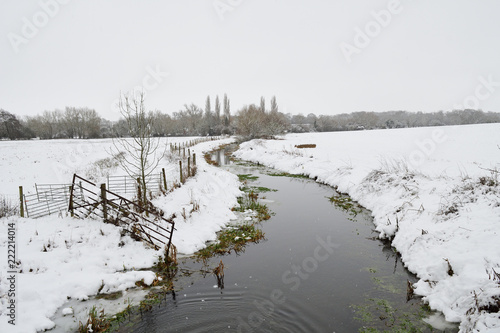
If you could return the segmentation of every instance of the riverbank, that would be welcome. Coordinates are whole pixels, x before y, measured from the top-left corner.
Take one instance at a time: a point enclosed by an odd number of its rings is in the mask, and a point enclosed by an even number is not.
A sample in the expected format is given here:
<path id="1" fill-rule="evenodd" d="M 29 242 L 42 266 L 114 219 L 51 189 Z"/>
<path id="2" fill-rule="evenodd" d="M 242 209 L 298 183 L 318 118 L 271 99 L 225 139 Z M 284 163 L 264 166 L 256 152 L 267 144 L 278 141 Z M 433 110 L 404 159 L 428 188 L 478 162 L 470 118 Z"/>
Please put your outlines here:
<path id="1" fill-rule="evenodd" d="M 120 228 L 94 220 L 75 220 L 63 213 L 38 219 L 11 217 L 0 219 L 0 243 L 0 252 L 5 256 L 0 262 L 0 331 L 30 333 L 54 328 L 53 316 L 64 313 L 72 318 L 72 329 L 78 328 L 78 321 L 86 322 L 91 305 L 89 301 L 77 312 L 72 308 L 64 306 L 68 300 L 86 301 L 98 294 L 122 292 L 139 284 L 148 285 L 154 284 L 158 276 L 150 269 L 163 253 L 162 249 L 156 251 L 120 233 Z M 179 254 L 191 254 L 205 246 L 206 241 L 215 239 L 217 231 L 236 217 L 230 209 L 237 205 L 237 198 L 240 194 L 238 177 L 205 163 L 201 156 L 219 145 L 234 142 L 231 138 L 206 142 L 191 148 L 198 156 L 196 175 L 188 179 L 183 185 L 167 195 L 155 199 L 155 205 L 163 207 L 168 214 L 177 214 L 173 241 Z M 34 142 L 6 142 L 1 151 L 12 155 L 3 157 L 0 168 L 4 173 L 1 184 L 7 195 L 16 191 L 16 185 L 9 193 L 9 187 L 21 183 L 28 189 L 27 181 L 54 183 L 69 182 L 71 173 L 89 170 L 97 162 L 108 156 L 106 151 L 112 140 L 81 141 L 75 140 L 59 140 L 44 143 Z M 15 289 L 15 296 L 9 296 L 11 285 L 8 279 L 10 269 L 7 257 L 9 240 L 16 244 Z M 167 156 L 160 165 L 165 167 L 168 181 L 179 177 L 178 161 Z M 104 309 L 104 313 L 117 313 L 129 305 L 121 302 L 111 309 Z M 10 324 L 10 300 L 15 300 L 14 325 Z M 7 231 L 10 225 L 14 226 L 15 238 L 8 238 Z M 168 143 L 182 142 L 182 138 L 169 139 Z M 111 169 L 110 174 L 120 173 L 118 169 Z M 68 152 L 72 152 L 71 160 L 66 159 Z M 70 329 L 58 327 L 61 332 Z"/>
<path id="2" fill-rule="evenodd" d="M 500 301 L 499 277 L 495 273 L 500 273 L 499 217 L 500 213 L 498 173 L 493 171 L 500 163 L 500 152 L 497 145 L 500 141 L 500 124 L 352 132 L 286 135 L 282 140 L 255 140 L 243 143 L 235 154 L 239 158 L 259 163 L 289 173 L 306 175 L 346 193 L 372 212 L 376 228 L 381 237 L 389 239 L 400 253 L 405 264 L 420 280 L 414 284 L 415 294 L 422 295 L 431 308 L 442 311 L 448 321 L 460 322 L 461 332 L 476 332 L 498 331 L 500 327 L 498 308 Z M 303 144 L 315 144 L 316 148 L 296 148 Z"/>

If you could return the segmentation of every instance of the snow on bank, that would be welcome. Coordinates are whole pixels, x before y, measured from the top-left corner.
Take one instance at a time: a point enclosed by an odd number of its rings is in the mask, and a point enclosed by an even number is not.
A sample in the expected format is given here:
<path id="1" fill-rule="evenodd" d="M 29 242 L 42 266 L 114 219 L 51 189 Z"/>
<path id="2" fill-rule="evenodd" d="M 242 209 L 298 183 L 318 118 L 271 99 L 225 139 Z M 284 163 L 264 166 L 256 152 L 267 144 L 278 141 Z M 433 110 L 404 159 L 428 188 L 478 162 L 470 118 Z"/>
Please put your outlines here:
<path id="1" fill-rule="evenodd" d="M 242 193 L 239 189 L 240 184 L 237 176 L 222 169 L 208 164 L 203 157 L 203 153 L 211 150 L 223 144 L 232 143 L 234 139 L 225 139 L 216 141 L 210 141 L 196 145 L 191 151 L 197 154 L 197 168 L 196 177 L 188 179 L 186 183 L 180 188 L 175 190 L 175 195 L 169 195 L 153 200 L 154 205 L 163 210 L 169 215 L 173 213 L 176 215 L 174 237 L 173 242 L 179 254 L 191 254 L 204 247 L 207 240 L 216 240 L 216 233 L 231 220 L 236 220 L 236 216 L 230 209 L 238 205 L 237 199 Z"/>
<path id="2" fill-rule="evenodd" d="M 151 271 L 138 271 L 153 266 L 163 251 L 156 251 L 126 236 L 120 236 L 120 228 L 94 220 L 78 220 L 63 216 L 49 216 L 38 219 L 12 217 L 0 219 L 0 252 L 3 257 L 0 261 L 0 332 L 33 332 L 53 328 L 55 323 L 51 320 L 55 313 L 69 310 L 61 308 L 68 299 L 85 300 L 98 293 L 122 291 L 135 286 L 135 282 L 143 280 L 145 284 L 151 284 L 157 276 Z M 155 199 L 155 203 L 166 211 L 167 215 L 176 214 L 173 242 L 180 253 L 190 254 L 205 246 L 206 241 L 215 239 L 217 231 L 236 216 L 229 210 L 237 204 L 236 197 L 240 194 L 237 176 L 207 164 L 202 157 L 204 152 L 222 144 L 232 142 L 232 138 L 199 144 L 191 149 L 198 154 L 197 162 L 198 172 L 184 184 L 166 196 Z M 0 194 L 14 197 L 19 185 L 29 188 L 35 183 L 69 183 L 73 172 L 83 172 L 93 168 L 91 163 L 110 156 L 106 151 L 110 146 L 110 140 L 99 140 L 83 142 L 76 140 L 0 142 L 1 157 L 0 162 Z M 8 225 L 15 223 L 18 267 L 16 290 L 16 327 L 8 323 L 9 280 L 7 255 L 8 249 Z M 167 179 L 178 178 L 178 164 L 176 160 L 164 159 L 161 166 L 167 169 Z M 168 138 L 169 143 L 186 141 L 190 138 Z M 112 169 L 113 174 L 119 174 L 120 170 Z"/>
<path id="3" fill-rule="evenodd" d="M 493 272 L 500 273 L 500 187 L 498 174 L 488 170 L 500 166 L 500 124 L 463 126 L 306 134 L 289 134 L 282 140 L 255 140 L 243 144 L 235 154 L 239 158 L 259 163 L 294 174 L 304 174 L 335 187 L 372 211 L 376 228 L 382 237 L 393 238 L 393 244 L 400 253 L 406 266 L 421 279 L 415 284 L 415 293 L 423 296 L 433 309 L 442 311 L 448 321 L 460 322 L 461 332 L 500 332 L 499 307 L 489 306 L 490 311 L 485 311 L 489 304 L 500 304 L 500 280 Z M 317 144 L 316 148 L 299 149 L 294 146 L 302 144 Z"/>
<path id="4" fill-rule="evenodd" d="M 13 217 L 0 220 L 0 227 L 6 231 L 8 223 L 15 223 L 17 227 L 17 253 L 19 274 L 15 274 L 17 281 L 15 291 L 17 300 L 15 327 L 9 324 L 7 295 L 10 285 L 7 279 L 10 275 L 6 260 L 1 261 L 0 303 L 2 315 L 0 317 L 0 332 L 30 332 L 53 328 L 53 323 L 49 318 L 69 299 L 87 300 L 88 296 L 97 294 L 99 289 L 104 293 L 124 290 L 135 286 L 135 282 L 144 279 L 145 284 L 151 284 L 156 276 L 152 271 L 136 271 L 137 268 L 151 267 L 157 259 L 156 252 L 129 238 L 120 236 L 120 230 L 114 226 L 93 220 L 78 220 L 67 218 L 47 217 L 35 220 Z M 7 258 L 7 236 L 5 231 L 0 236 L 1 253 Z"/>

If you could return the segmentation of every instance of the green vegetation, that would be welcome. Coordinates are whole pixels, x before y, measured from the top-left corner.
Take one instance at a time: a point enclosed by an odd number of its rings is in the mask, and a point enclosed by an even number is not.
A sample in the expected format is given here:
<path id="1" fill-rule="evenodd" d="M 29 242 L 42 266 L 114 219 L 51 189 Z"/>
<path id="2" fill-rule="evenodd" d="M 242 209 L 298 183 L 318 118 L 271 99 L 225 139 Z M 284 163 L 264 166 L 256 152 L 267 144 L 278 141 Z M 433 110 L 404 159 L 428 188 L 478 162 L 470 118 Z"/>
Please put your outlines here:
<path id="1" fill-rule="evenodd" d="M 199 259 L 207 259 L 215 255 L 223 255 L 231 253 L 232 251 L 239 252 L 243 251 L 246 243 L 251 242 L 257 243 L 259 241 L 264 238 L 264 233 L 252 223 L 237 225 L 231 225 L 218 233 L 217 241 L 209 245 L 205 248 L 197 252 L 196 255 Z"/>
<path id="2" fill-rule="evenodd" d="M 292 174 L 285 172 L 268 172 L 270 173 L 266 173 L 270 176 L 281 177 L 286 177 L 304 179 L 308 179 L 310 178 L 306 175 L 300 174 Z"/>
<path id="3" fill-rule="evenodd" d="M 97 331 L 93 328 L 94 332 L 112 332 L 116 331 L 123 326 L 127 319 L 129 324 L 132 324 L 138 320 L 138 316 L 143 314 L 144 312 L 151 311 L 154 305 L 160 304 L 165 298 L 167 293 L 171 292 L 173 289 L 172 277 L 166 277 L 161 281 L 155 278 L 155 282 L 150 286 L 146 286 L 140 282 L 136 285 L 147 288 L 151 288 L 153 286 L 162 286 L 159 288 L 150 289 L 152 290 L 137 306 L 132 306 L 130 299 L 126 301 L 129 303 L 125 309 L 109 318 L 102 316 L 103 320 L 106 320 L 108 325 L 106 329 L 101 331 Z"/>
<path id="4" fill-rule="evenodd" d="M 350 216 L 349 220 L 354 221 L 354 219 L 358 214 L 362 212 L 362 207 L 357 203 L 352 200 L 349 196 L 345 195 L 333 195 L 335 196 L 328 197 L 329 201 L 333 204 L 338 208 L 348 213 Z"/>
<path id="5" fill-rule="evenodd" d="M 233 212 L 234 211 L 244 212 L 250 210 L 254 211 L 257 215 L 256 216 L 259 221 L 267 220 L 270 219 L 271 215 L 269 208 L 264 204 L 258 202 L 258 193 L 251 191 L 243 196 L 238 198 L 238 202 L 240 206 L 233 208 Z"/>
<path id="6" fill-rule="evenodd" d="M 258 179 L 258 176 L 253 176 L 250 174 L 237 174 L 238 177 L 241 182 L 248 181 L 253 181 Z"/>
<path id="7" fill-rule="evenodd" d="M 413 300 L 407 296 L 407 302 L 403 303 L 390 300 L 399 298 L 405 293 L 404 286 L 400 285 L 394 275 L 388 276 L 375 276 L 377 272 L 377 268 L 369 267 L 364 270 L 369 272 L 376 288 L 375 295 L 380 295 L 380 291 L 390 299 L 384 299 L 377 297 L 367 297 L 362 305 L 352 305 L 354 312 L 354 318 L 362 323 L 363 327 L 358 330 L 363 333 L 372 332 L 388 332 L 397 333 L 410 332 L 414 333 L 429 332 L 433 332 L 433 328 L 422 320 L 431 314 L 431 310 L 428 305 L 418 300 Z"/>
<path id="8" fill-rule="evenodd" d="M 233 211 L 241 212 L 254 211 L 256 222 L 231 225 L 217 233 L 217 240 L 195 254 L 199 259 L 207 259 L 215 255 L 223 255 L 231 253 L 232 251 L 239 252 L 243 250 L 245 245 L 249 242 L 257 243 L 264 238 L 264 233 L 256 225 L 257 222 L 270 219 L 272 213 L 266 205 L 258 202 L 259 192 L 268 192 L 273 190 L 263 187 L 243 187 L 245 194 L 238 198 L 239 206 L 232 208 Z M 240 181 L 245 182 L 249 180 L 255 180 L 259 177 L 249 174 L 238 174 Z"/>
<path id="9" fill-rule="evenodd" d="M 266 187 L 254 186 L 244 186 L 239 189 L 243 191 L 244 192 L 253 192 L 262 193 L 271 192 L 275 192 L 278 190 L 274 189 L 271 189 Z"/>
<path id="10" fill-rule="evenodd" d="M 363 322 L 363 327 L 358 331 L 364 333 L 386 332 L 397 333 L 410 332 L 414 333 L 429 332 L 433 332 L 433 327 L 426 323 L 422 319 L 430 315 L 431 311 L 427 305 L 409 304 L 409 306 L 420 306 L 415 314 L 415 309 L 408 309 L 405 313 L 405 309 L 397 308 L 388 301 L 384 299 L 376 298 L 369 298 L 364 306 L 352 306 L 356 313 L 355 319 Z"/>

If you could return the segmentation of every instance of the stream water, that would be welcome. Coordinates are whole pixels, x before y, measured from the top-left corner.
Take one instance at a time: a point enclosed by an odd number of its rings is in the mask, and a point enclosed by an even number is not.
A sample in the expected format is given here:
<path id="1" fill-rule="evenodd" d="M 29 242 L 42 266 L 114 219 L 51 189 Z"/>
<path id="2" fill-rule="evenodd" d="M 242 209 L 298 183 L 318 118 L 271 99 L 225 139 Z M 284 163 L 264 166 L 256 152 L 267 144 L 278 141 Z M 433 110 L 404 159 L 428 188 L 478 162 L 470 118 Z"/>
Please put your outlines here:
<path id="1" fill-rule="evenodd" d="M 168 295 L 166 301 L 143 314 L 141 321 L 126 328 L 128 332 L 335 332 L 381 331 L 400 332 L 455 332 L 456 328 L 444 322 L 440 330 L 433 328 L 421 319 L 440 317 L 428 311 L 419 299 L 407 299 L 407 281 L 413 282 L 417 279 L 404 268 L 397 253 L 389 244 L 378 240 L 368 210 L 355 215 L 336 206 L 326 198 L 336 194 L 332 188 L 307 179 L 271 176 L 269 169 L 255 166 L 229 164 L 229 159 L 223 150 L 214 156 L 225 169 L 237 174 L 249 174 L 259 177 L 247 185 L 278 190 L 260 194 L 262 200 L 275 214 L 268 220 L 259 223 L 265 234 L 265 240 L 247 245 L 244 252 L 213 258 L 204 263 L 185 257 L 173 286 L 177 291 Z M 221 259 L 225 266 L 224 288 L 218 288 L 216 277 L 207 271 L 216 267 Z"/>

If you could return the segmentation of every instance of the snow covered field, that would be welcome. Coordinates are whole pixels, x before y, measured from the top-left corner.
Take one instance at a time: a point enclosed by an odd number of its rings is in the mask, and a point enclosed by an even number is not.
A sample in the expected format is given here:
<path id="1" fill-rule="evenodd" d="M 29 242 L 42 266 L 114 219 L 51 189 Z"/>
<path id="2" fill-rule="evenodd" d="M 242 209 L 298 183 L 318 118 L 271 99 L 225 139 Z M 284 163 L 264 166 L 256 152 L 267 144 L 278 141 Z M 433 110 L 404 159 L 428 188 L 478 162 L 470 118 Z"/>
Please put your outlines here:
<path id="1" fill-rule="evenodd" d="M 236 156 L 294 174 L 304 174 L 337 188 L 372 211 L 376 228 L 382 237 L 393 239 L 393 245 L 401 254 L 406 266 L 421 279 L 415 286 L 415 293 L 423 296 L 433 309 L 442 311 L 448 321 L 461 322 L 461 332 L 500 332 L 500 316 L 497 309 L 500 302 L 500 277 L 494 273 L 500 274 L 500 187 L 498 173 L 490 171 L 500 167 L 500 123 L 463 126 L 304 134 L 287 134 L 283 140 L 255 140 L 242 144 Z M 316 148 L 299 149 L 294 146 L 302 144 L 317 144 Z"/>
<path id="2" fill-rule="evenodd" d="M 432 308 L 442 311 L 449 321 L 461 322 L 461 331 L 500 332 L 500 318 L 494 307 L 487 304 L 499 303 L 500 283 L 494 272 L 500 273 L 500 188 L 495 173 L 488 170 L 500 167 L 500 124 L 483 125 L 288 135 L 282 140 L 256 140 L 244 143 L 236 154 L 240 158 L 262 163 L 287 172 L 304 174 L 338 188 L 372 211 L 375 225 L 381 236 L 390 238 L 410 270 L 417 274 L 420 280 L 415 286 L 415 293 L 424 296 Z M 125 290 L 140 280 L 149 285 L 156 277 L 153 272 L 138 270 L 152 266 L 162 252 L 150 249 L 126 236 L 120 237 L 119 228 L 91 220 L 77 220 L 62 216 L 51 216 L 35 220 L 13 217 L 0 219 L 0 279 L 0 332 L 33 332 L 54 327 L 52 316 L 62 311 L 67 298 L 82 300 L 98 293 Z M 240 193 L 237 177 L 225 171 L 206 164 L 201 153 L 233 139 L 198 144 L 193 150 L 199 155 L 197 175 L 166 197 L 156 199 L 154 204 L 177 216 L 173 242 L 180 253 L 189 254 L 203 247 L 206 241 L 215 238 L 216 231 L 236 217 L 230 210 Z M 26 194 L 34 190 L 33 183 L 69 183 L 74 172 L 103 180 L 106 173 L 96 169 L 94 162 L 110 156 L 111 140 L 56 140 L 46 141 L 0 142 L 0 193 L 17 204 L 18 186 L 23 185 Z M 16 223 L 18 269 L 16 291 L 16 326 L 8 325 L 7 232 L 9 223 Z M 167 169 L 167 179 L 178 179 L 178 163 L 174 160 L 164 159 L 161 166 Z M 301 144 L 317 144 L 316 148 L 297 149 L 293 146 Z M 188 138 L 168 138 L 168 143 L 183 142 Z M 124 174 L 119 168 L 107 170 L 113 175 Z M 194 205 L 200 206 L 184 219 L 181 212 L 191 212 Z"/>
<path id="3" fill-rule="evenodd" d="M 55 327 L 51 318 L 58 312 L 71 312 L 60 307 L 70 298 L 74 300 L 85 300 L 99 292 L 105 293 L 124 290 L 135 286 L 135 282 L 142 280 L 149 286 L 157 276 L 151 271 L 140 271 L 138 269 L 152 267 L 164 250 L 156 251 L 126 236 L 121 237 L 119 228 L 93 220 L 78 220 L 63 216 L 54 215 L 38 219 L 13 217 L 0 219 L 0 290 L 0 332 L 34 332 Z M 197 174 L 167 196 L 156 199 L 155 203 L 169 214 L 176 213 L 176 229 L 173 240 L 179 253 L 190 254 L 205 246 L 207 240 L 215 239 L 217 231 L 231 220 L 236 218 L 230 209 L 238 204 L 236 198 L 240 193 L 238 180 L 236 176 L 207 164 L 202 157 L 202 152 L 234 140 L 224 139 L 199 144 L 190 150 L 197 153 Z M 18 186 L 23 185 L 26 194 L 34 190 L 33 183 L 70 183 L 73 172 L 102 180 L 105 174 L 96 169 L 94 162 L 110 156 L 108 152 L 112 144 L 110 140 L 55 140 L 51 141 L 38 141 L 0 142 L 0 194 L 11 199 L 15 206 L 18 202 Z M 16 225 L 17 259 L 20 263 L 16 270 L 23 272 L 16 274 L 16 326 L 9 325 L 8 296 L 10 286 L 7 257 L 8 239 L 8 227 L 12 222 Z M 165 158 L 160 166 L 166 169 L 168 180 L 179 179 L 178 163 L 176 159 Z M 191 138 L 169 138 L 167 143 L 184 142 Z M 118 168 L 108 170 L 111 175 L 120 175 L 124 172 Z M 78 325 L 78 320 L 85 320 L 81 317 L 74 319 L 74 327 Z M 115 312 L 121 311 L 128 304 L 122 304 Z M 200 208 L 190 213 L 195 203 Z M 182 217 L 182 211 L 187 211 L 186 218 Z"/>

